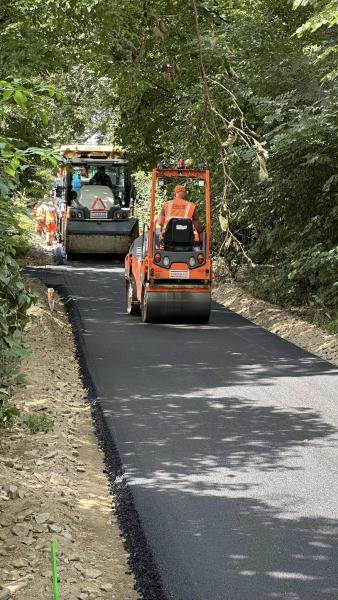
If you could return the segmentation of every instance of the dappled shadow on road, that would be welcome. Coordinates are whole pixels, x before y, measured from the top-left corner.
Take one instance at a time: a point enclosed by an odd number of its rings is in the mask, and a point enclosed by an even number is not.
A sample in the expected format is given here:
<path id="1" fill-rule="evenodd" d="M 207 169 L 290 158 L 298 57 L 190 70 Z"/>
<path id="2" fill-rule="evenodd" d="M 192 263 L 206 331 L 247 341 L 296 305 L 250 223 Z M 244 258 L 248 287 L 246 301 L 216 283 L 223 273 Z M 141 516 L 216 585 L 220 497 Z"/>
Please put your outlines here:
<path id="1" fill-rule="evenodd" d="M 126 471 L 126 478 L 135 498 L 137 506 L 150 507 L 142 517 L 146 531 L 160 561 L 162 575 L 173 598 L 183 600 L 336 600 L 338 593 L 336 569 L 338 541 L 338 519 L 321 516 L 332 511 L 324 497 L 322 506 L 316 480 L 304 489 L 304 454 L 317 444 L 335 451 L 337 444 L 334 438 L 335 428 L 322 419 L 319 411 L 305 408 L 282 410 L 271 404 L 259 405 L 240 398 L 227 396 L 223 388 L 223 397 L 212 398 L 213 390 L 197 390 L 175 395 L 175 383 L 173 394 L 162 394 L 157 387 L 151 397 L 140 394 L 124 396 L 122 388 L 116 389 L 114 398 L 100 399 L 106 419 L 114 432 Z M 309 504 L 306 497 L 311 489 L 315 492 L 314 505 L 307 517 Z M 286 483 L 291 475 L 291 485 Z"/>
<path id="2" fill-rule="evenodd" d="M 337 449 L 337 432 L 331 417 L 334 407 L 330 380 L 338 374 L 335 368 L 215 304 L 210 323 L 205 326 L 143 325 L 138 317 L 130 318 L 125 313 L 123 276 L 120 272 L 79 270 L 66 273 L 72 296 L 79 311 L 86 358 L 96 386 L 100 404 L 119 451 L 137 506 L 150 507 L 141 515 L 147 535 L 160 560 L 163 579 L 176 600 L 336 600 L 338 593 L 336 570 L 338 521 L 329 501 L 330 491 L 312 478 L 311 467 L 316 463 L 309 455 Z M 46 282 L 51 285 L 55 274 L 46 274 Z M 312 492 L 314 496 L 312 504 L 308 497 Z"/>
<path id="3" fill-rule="evenodd" d="M 333 512 L 325 497 L 322 507 L 317 482 L 304 489 L 304 470 L 311 479 L 311 467 L 304 457 L 318 446 L 334 452 L 337 446 L 335 427 L 323 417 L 322 395 L 318 394 L 323 376 L 338 374 L 327 364 L 272 336 L 251 340 L 255 326 L 224 311 L 220 311 L 220 321 L 206 329 L 153 326 L 134 338 L 134 351 L 119 345 L 120 355 L 113 351 L 109 359 L 114 383 L 100 400 L 106 419 L 114 433 L 126 471 L 126 476 L 138 506 L 150 507 L 150 524 L 145 522 L 146 534 L 156 531 L 156 554 L 160 556 L 163 577 L 174 597 L 186 600 L 301 600 L 336 599 L 338 592 L 336 573 L 338 520 L 322 517 Z M 307 496 L 312 488 L 316 492 L 309 518 Z M 104 369 L 109 367 L 105 354 L 96 357 Z M 128 360 L 128 373 L 125 378 L 117 375 Z M 241 337 L 227 337 L 236 326 Z M 150 352 L 142 336 L 149 336 Z M 183 573 L 184 582 L 173 575 Z"/>
<path id="4" fill-rule="evenodd" d="M 150 506 L 158 506 L 159 496 L 165 494 L 164 505 L 183 506 L 183 514 L 179 516 L 171 533 L 173 545 L 178 552 L 173 556 L 169 532 L 159 526 L 158 533 L 163 539 L 160 561 L 167 566 L 169 573 L 186 577 L 182 592 L 182 582 L 172 577 L 171 588 L 174 598 L 200 600 L 337 600 L 338 588 L 336 568 L 337 562 L 338 520 L 304 517 L 292 519 L 283 518 L 282 512 L 252 498 L 234 497 L 229 499 L 224 492 L 223 497 L 195 496 L 193 513 L 185 515 L 186 496 L 178 490 L 162 491 L 155 494 L 150 490 L 142 489 L 142 500 Z"/>
<path id="5" fill-rule="evenodd" d="M 289 377 L 310 376 L 322 373 L 334 373 L 329 364 L 303 351 L 245 319 L 214 303 L 210 321 L 208 325 L 161 324 L 155 325 L 143 324 L 139 317 L 131 317 L 126 314 L 125 287 L 122 263 L 112 263 L 108 261 L 100 263 L 88 260 L 85 264 L 76 262 L 69 266 L 59 266 L 29 270 L 49 285 L 66 287 L 73 302 L 77 306 L 86 336 L 100 337 L 104 331 L 119 339 L 126 338 L 126 329 L 132 329 L 135 343 L 144 335 L 162 340 L 161 353 L 167 360 L 153 363 L 153 369 L 171 368 L 173 377 L 177 371 L 189 370 L 222 371 L 227 361 L 234 364 L 233 376 L 228 372 L 227 377 L 238 385 L 245 381 L 247 371 L 250 380 L 257 379 L 262 385 L 267 378 L 283 376 Z M 178 361 L 176 351 L 166 354 L 165 339 L 176 339 L 185 346 L 185 357 Z M 206 355 L 210 351 L 214 354 L 216 349 L 223 358 L 225 364 L 220 366 L 219 361 L 204 360 Z M 109 361 L 110 357 L 101 353 L 100 359 Z M 196 351 L 200 353 L 201 360 L 196 360 Z M 143 369 L 143 354 L 139 365 Z M 136 329 L 142 330 L 136 335 Z"/>
<path id="6" fill-rule="evenodd" d="M 328 437 L 337 431 L 334 427 L 323 421 L 318 412 L 310 409 L 281 410 L 272 405 L 259 406 L 237 397 L 229 397 L 224 393 L 223 397 L 212 398 L 213 389 L 178 396 L 160 393 L 147 398 L 139 394 L 129 397 L 118 396 L 118 405 L 111 406 L 108 399 L 101 399 L 107 418 L 113 418 L 117 428 L 131 427 L 136 431 L 134 438 L 138 439 L 137 450 L 148 455 L 153 454 L 156 458 L 157 463 L 163 465 L 163 475 L 159 469 L 156 474 L 160 486 L 169 487 L 182 478 L 182 489 L 186 486 L 193 494 L 195 485 L 198 493 L 203 492 L 203 475 L 224 469 L 231 470 L 226 476 L 234 478 L 234 473 L 251 466 L 261 470 L 278 469 L 298 469 L 298 467 L 283 463 L 283 458 L 288 460 L 299 455 L 301 449 L 313 441 L 327 439 L 326 446 L 336 447 L 336 440 Z M 206 493 L 216 492 L 218 485 L 212 482 L 212 488 L 208 490 L 206 477 Z M 178 448 L 179 457 L 175 463 L 172 454 Z M 199 480 L 194 483 L 194 473 L 199 475 Z M 237 486 L 229 481 L 229 486 L 235 490 Z M 222 481 L 219 489 L 225 489 Z"/>

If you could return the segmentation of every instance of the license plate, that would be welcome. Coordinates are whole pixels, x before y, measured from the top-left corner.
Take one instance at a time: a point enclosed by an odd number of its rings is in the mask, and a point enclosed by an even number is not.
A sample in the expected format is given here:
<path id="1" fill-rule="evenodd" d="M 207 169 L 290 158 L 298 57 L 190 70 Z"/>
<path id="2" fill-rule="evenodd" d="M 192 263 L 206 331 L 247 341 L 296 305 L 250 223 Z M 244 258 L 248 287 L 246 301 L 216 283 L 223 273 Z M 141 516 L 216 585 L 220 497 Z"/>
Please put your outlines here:
<path id="1" fill-rule="evenodd" d="M 90 218 L 95 219 L 107 219 L 107 211 L 91 211 L 90 214 Z"/>
<path id="2" fill-rule="evenodd" d="M 169 272 L 169 276 L 170 278 L 181 279 L 189 279 L 189 271 L 187 270 L 170 270 Z"/>

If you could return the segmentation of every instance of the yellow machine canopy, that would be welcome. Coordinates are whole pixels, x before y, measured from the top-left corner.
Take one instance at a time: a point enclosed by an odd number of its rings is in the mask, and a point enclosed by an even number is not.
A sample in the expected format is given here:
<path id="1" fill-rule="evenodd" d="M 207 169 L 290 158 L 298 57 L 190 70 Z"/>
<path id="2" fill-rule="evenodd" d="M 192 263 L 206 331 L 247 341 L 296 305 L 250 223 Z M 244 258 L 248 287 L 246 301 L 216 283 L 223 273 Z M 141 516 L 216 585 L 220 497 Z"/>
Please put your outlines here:
<path id="1" fill-rule="evenodd" d="M 105 145 L 94 146 L 90 145 L 65 145 L 60 147 L 60 154 L 65 158 L 70 160 L 75 159 L 87 158 L 106 159 L 120 159 L 124 157 L 126 153 L 126 149 L 119 146 Z"/>

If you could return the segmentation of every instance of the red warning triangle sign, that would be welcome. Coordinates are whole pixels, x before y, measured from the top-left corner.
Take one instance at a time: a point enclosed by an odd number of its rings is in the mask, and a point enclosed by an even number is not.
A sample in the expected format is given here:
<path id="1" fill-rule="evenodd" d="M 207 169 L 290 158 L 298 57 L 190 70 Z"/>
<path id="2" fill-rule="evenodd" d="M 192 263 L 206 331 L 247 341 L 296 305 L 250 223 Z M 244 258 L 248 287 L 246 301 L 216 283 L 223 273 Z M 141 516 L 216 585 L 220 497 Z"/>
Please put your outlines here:
<path id="1" fill-rule="evenodd" d="M 107 210 L 107 207 L 103 201 L 99 196 L 96 196 L 91 208 L 93 210 Z"/>

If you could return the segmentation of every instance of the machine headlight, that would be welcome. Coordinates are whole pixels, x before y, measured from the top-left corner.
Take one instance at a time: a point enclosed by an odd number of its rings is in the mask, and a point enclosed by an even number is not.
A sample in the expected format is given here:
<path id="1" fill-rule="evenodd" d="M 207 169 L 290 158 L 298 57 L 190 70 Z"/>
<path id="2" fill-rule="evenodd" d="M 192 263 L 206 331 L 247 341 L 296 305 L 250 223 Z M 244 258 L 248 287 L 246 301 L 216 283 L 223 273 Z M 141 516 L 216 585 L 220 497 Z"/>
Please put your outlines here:
<path id="1" fill-rule="evenodd" d="M 189 259 L 189 265 L 190 267 L 194 267 L 196 264 L 196 262 L 195 257 L 191 256 Z"/>
<path id="2" fill-rule="evenodd" d="M 73 219 L 84 219 L 84 212 L 80 209 L 75 208 L 71 207 L 68 207 L 67 212 L 67 214 L 68 218 Z"/>
<path id="3" fill-rule="evenodd" d="M 162 261 L 164 266 L 167 267 L 170 265 L 170 260 L 168 256 L 164 256 Z"/>

